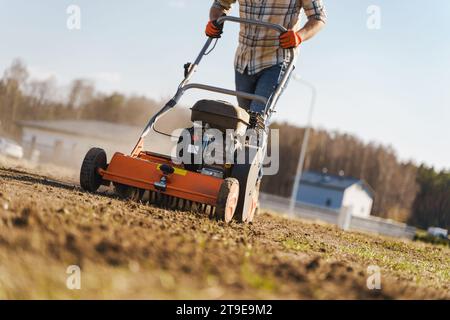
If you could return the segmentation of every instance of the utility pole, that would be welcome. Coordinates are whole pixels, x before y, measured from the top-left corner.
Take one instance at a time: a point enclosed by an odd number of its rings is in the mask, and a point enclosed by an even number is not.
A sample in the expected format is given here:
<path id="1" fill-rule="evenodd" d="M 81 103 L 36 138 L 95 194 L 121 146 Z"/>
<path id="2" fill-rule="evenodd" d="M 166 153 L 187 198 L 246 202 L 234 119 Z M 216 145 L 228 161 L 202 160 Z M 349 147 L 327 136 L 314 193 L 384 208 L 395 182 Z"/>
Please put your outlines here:
<path id="1" fill-rule="evenodd" d="M 316 101 L 317 95 L 317 90 L 313 84 L 303 79 L 298 75 L 294 75 L 293 79 L 311 89 L 312 95 L 309 113 L 308 116 L 308 121 L 303 140 L 299 157 L 296 173 L 292 190 L 291 198 L 290 203 L 290 214 L 293 215 L 295 214 L 295 207 L 297 200 L 298 193 L 300 185 L 301 178 L 303 173 L 304 164 L 308 148 L 309 141 L 310 135 L 312 128 L 312 123 Z"/>

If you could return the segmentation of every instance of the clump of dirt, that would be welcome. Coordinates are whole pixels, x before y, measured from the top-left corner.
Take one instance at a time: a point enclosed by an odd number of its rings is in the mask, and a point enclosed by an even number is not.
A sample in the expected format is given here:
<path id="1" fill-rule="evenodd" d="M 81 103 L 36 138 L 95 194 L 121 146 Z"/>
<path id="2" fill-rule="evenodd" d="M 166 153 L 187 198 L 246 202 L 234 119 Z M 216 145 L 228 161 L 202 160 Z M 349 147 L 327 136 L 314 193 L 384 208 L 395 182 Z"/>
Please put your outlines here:
<path id="1" fill-rule="evenodd" d="M 87 194 L 69 182 L 50 179 L 45 176 L 21 170 L 0 169 L 0 267 L 7 276 L 0 277 L 0 298 L 188 298 L 219 299 L 224 298 L 355 299 L 428 298 L 449 298 L 450 272 L 450 249 L 356 233 L 345 233 L 332 226 L 289 219 L 267 213 L 258 216 L 254 225 L 229 224 L 212 221 L 202 214 L 162 210 L 143 204 L 120 201 L 107 189 L 97 195 Z M 83 289 L 75 293 L 65 288 L 66 270 L 69 265 L 81 266 Z M 382 290 L 369 290 L 367 286 L 367 268 L 372 264 L 381 268 Z"/>

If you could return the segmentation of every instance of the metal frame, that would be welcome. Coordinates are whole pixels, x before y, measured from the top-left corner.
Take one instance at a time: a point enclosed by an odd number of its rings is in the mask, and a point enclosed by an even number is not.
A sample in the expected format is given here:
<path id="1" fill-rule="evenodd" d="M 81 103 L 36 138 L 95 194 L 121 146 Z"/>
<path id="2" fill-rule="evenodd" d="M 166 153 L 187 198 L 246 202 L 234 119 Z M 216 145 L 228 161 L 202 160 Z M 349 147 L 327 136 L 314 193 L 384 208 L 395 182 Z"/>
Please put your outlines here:
<path id="1" fill-rule="evenodd" d="M 141 136 L 138 143 L 134 149 L 132 155 L 138 154 L 142 148 L 143 141 L 144 139 L 154 127 L 155 123 L 164 115 L 169 111 L 176 106 L 181 98 L 187 90 L 198 89 L 243 98 L 260 102 L 266 104 L 266 117 L 270 116 L 272 113 L 276 103 L 284 88 L 294 68 L 295 56 L 295 49 L 289 49 L 291 52 L 291 60 L 280 82 L 273 95 L 269 99 L 258 95 L 242 92 L 201 84 L 189 84 L 189 82 L 196 71 L 200 63 L 214 40 L 209 37 L 195 61 L 191 66 L 189 71 L 182 82 L 181 82 L 175 95 L 165 106 L 150 119 Z M 241 24 L 245 24 L 264 27 L 275 30 L 281 33 L 288 31 L 286 28 L 280 25 L 260 21 L 228 16 L 223 16 L 217 20 L 218 23 L 233 22 Z"/>

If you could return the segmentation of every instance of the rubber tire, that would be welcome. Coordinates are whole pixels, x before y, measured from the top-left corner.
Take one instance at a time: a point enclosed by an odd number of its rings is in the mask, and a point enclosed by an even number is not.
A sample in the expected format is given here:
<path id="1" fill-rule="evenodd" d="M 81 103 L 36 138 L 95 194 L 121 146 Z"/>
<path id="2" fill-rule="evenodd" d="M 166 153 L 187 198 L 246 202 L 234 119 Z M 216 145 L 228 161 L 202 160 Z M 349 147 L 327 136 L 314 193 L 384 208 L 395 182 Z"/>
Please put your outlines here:
<path id="1" fill-rule="evenodd" d="M 245 222 L 250 224 L 254 222 L 255 217 L 259 215 L 260 204 L 259 200 L 260 190 L 260 184 L 256 183 L 258 184 L 255 187 L 255 191 L 254 191 L 252 196 L 253 198 L 253 205 L 252 209 L 249 214 L 246 221 Z"/>
<path id="2" fill-rule="evenodd" d="M 129 200 L 133 201 L 138 202 L 141 200 L 144 193 L 144 190 L 142 190 L 138 188 L 117 183 L 114 184 L 115 190 L 117 194 L 121 199 L 125 200 Z"/>
<path id="3" fill-rule="evenodd" d="M 238 204 L 235 215 L 235 220 L 241 223 L 252 223 L 255 216 L 256 207 L 259 196 L 259 190 L 256 189 L 260 168 L 260 164 L 259 166 L 257 155 L 254 153 L 252 159 L 248 159 L 252 153 L 248 152 L 251 147 L 246 146 L 246 164 L 237 164 L 233 166 L 232 172 L 231 176 L 239 181 L 240 188 Z"/>
<path id="4" fill-rule="evenodd" d="M 94 193 L 98 190 L 100 186 L 104 183 L 102 176 L 98 172 L 98 168 L 107 169 L 107 158 L 106 153 L 103 149 L 97 148 L 93 148 L 88 151 L 85 157 L 82 164 L 80 172 L 80 185 L 83 190 Z"/>
<path id="5" fill-rule="evenodd" d="M 233 219 L 236 209 L 238 201 L 239 195 L 239 181 L 234 178 L 228 178 L 223 181 L 218 195 L 216 207 L 215 216 L 218 221 L 223 221 L 226 223 L 230 223 Z M 230 197 L 236 197 L 234 199 Z"/>

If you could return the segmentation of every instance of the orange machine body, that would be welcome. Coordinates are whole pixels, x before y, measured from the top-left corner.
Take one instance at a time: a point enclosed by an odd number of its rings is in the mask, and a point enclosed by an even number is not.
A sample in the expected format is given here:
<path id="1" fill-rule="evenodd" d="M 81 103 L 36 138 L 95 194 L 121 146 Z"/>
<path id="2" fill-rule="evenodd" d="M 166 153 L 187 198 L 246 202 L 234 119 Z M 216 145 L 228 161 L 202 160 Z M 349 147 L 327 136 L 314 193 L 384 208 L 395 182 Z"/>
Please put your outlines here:
<path id="1" fill-rule="evenodd" d="M 99 173 L 104 180 L 129 186 L 152 191 L 187 200 L 213 206 L 217 205 L 217 197 L 223 180 L 219 178 L 198 173 L 186 170 L 181 166 L 174 165 L 169 159 L 153 155 L 146 152 L 141 152 L 136 156 L 129 156 L 116 152 L 106 170 L 99 168 Z M 155 183 L 160 181 L 164 175 L 159 167 L 165 164 L 172 166 L 176 171 L 167 177 L 167 187 L 165 191 L 158 190 L 155 186 Z"/>

